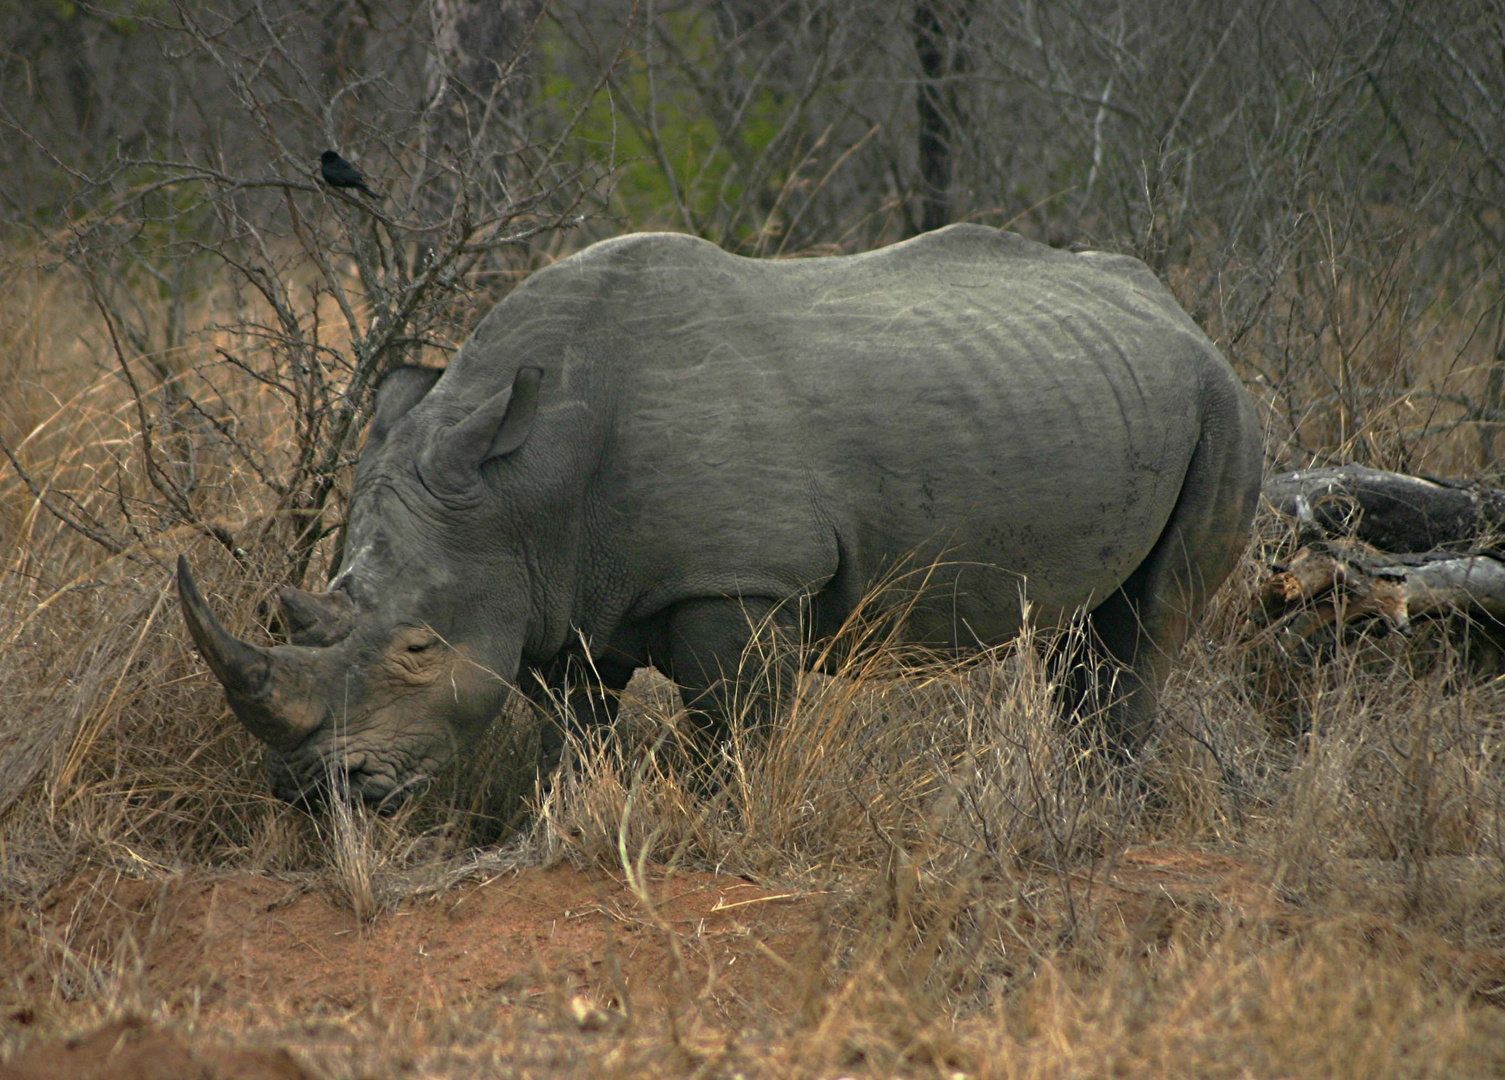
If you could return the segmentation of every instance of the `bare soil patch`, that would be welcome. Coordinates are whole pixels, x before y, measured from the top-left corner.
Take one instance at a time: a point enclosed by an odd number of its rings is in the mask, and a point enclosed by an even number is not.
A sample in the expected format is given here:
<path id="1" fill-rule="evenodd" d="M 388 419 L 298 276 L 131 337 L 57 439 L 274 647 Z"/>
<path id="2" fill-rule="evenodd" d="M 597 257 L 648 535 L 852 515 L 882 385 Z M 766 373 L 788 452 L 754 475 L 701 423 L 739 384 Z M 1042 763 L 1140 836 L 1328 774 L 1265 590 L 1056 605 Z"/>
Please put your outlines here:
<path id="1" fill-rule="evenodd" d="M 8 1066 L 0 1065 L 0 1077 L 4 1080 L 235 1080 L 316 1080 L 314 1076 L 285 1048 L 239 1048 L 212 1046 L 189 1047 L 174 1033 L 158 1028 L 139 1018 L 125 1018 L 108 1023 L 84 1035 L 36 1044 Z"/>
<path id="2" fill-rule="evenodd" d="M 694 1039 L 708 1059 L 757 1061 L 764 1039 L 817 1012 L 829 985 L 833 947 L 852 911 L 833 896 L 768 888 L 734 876 L 650 868 L 636 892 L 621 875 L 563 866 L 516 869 L 411 899 L 365 923 L 340 903 L 328 877 L 301 879 L 195 872 L 145 881 L 103 871 L 71 882 L 30 914 L 12 906 L 0 944 L 0 959 L 14 997 L 3 1018 L 20 1051 L 0 1071 L 0 1080 L 159 1080 L 309 1080 L 328 1075 L 366 1075 L 348 1062 L 362 1054 L 352 1034 L 395 1017 L 470 1016 L 507 1049 L 487 1051 L 510 1059 L 519 1047 L 545 1057 L 538 1075 L 570 1075 L 647 1044 L 655 1049 L 621 1075 L 693 1073 L 693 1061 L 661 1057 L 666 1040 L 647 1034 L 679 1023 L 675 1054 Z M 1118 956 L 1150 965 L 1199 926 L 1248 921 L 1281 938 L 1299 938 L 1317 916 L 1279 897 L 1271 867 L 1237 855 L 1171 845 L 1128 848 L 1112 865 L 1077 875 L 1073 887 L 1093 910 L 1096 935 Z M 1500 986 L 1505 965 L 1496 954 L 1466 954 L 1371 916 L 1341 934 L 1364 953 L 1425 955 L 1442 982 Z M 124 971 L 143 1013 L 92 1019 L 58 999 L 61 968 Z M 56 1002 L 42 1014 L 16 1002 Z"/>
<path id="3" fill-rule="evenodd" d="M 294 1012 L 344 1011 L 367 1006 L 406 1009 L 487 1002 L 501 1009 L 528 1007 L 545 999 L 581 995 L 614 1011 L 661 1004 L 675 980 L 716 981 L 724 1010 L 736 1012 L 743 989 L 775 1002 L 816 922 L 819 899 L 761 888 L 739 878 L 699 873 L 649 874 L 646 903 L 619 878 L 561 867 L 510 871 L 488 880 L 461 884 L 436 897 L 414 899 L 364 925 L 319 884 L 239 874 L 219 877 L 193 873 L 152 882 L 108 875 L 75 882 L 52 899 L 40 915 L 45 934 L 70 933 L 72 951 L 102 957 L 134 949 L 150 990 L 167 1000 L 195 999 L 201 1016 L 231 1013 L 252 1006 Z"/>

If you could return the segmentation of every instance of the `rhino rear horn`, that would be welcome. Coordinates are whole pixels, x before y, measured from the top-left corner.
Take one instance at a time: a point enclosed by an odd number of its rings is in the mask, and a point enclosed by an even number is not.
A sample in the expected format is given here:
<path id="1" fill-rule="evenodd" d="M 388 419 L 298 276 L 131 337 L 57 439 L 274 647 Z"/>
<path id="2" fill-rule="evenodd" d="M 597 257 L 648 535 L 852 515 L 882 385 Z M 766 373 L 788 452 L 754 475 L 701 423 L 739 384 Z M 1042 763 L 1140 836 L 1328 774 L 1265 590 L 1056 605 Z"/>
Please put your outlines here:
<path id="1" fill-rule="evenodd" d="M 329 592 L 318 594 L 291 587 L 283 587 L 277 592 L 288 631 L 295 643 L 311 645 L 330 644 L 341 636 L 341 631 L 348 628 L 347 617 L 355 611 L 355 602 L 344 592 Z"/>
<path id="2" fill-rule="evenodd" d="M 201 655 L 230 695 L 255 696 L 262 693 L 270 676 L 272 664 L 267 651 L 242 641 L 227 631 L 213 614 L 199 592 L 185 557 L 180 555 L 177 562 L 177 583 L 181 604 L 189 631 Z"/>
<path id="3" fill-rule="evenodd" d="M 383 442 L 394 425 L 427 395 L 443 374 L 441 370 L 409 365 L 404 365 L 393 370 L 381 380 L 377 388 L 375 411 L 368 434 L 368 444 Z"/>
<path id="4" fill-rule="evenodd" d="M 439 475 L 456 475 L 455 470 L 463 470 L 462 475 L 481 466 L 485 461 L 512 453 L 526 442 L 535 418 L 543 370 L 535 367 L 526 367 L 519 370 L 512 385 L 494 395 L 462 421 L 441 434 L 430 448 L 429 459 Z"/>

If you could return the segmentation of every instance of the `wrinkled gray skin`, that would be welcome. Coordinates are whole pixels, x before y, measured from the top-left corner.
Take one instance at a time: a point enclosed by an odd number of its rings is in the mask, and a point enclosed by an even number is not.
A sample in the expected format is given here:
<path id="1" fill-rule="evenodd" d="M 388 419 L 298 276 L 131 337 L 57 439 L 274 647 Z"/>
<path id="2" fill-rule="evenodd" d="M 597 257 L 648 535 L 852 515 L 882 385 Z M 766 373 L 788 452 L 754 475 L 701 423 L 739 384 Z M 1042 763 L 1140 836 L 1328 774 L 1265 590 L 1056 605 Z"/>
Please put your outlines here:
<path id="1" fill-rule="evenodd" d="M 509 689 L 579 677 L 582 639 L 607 690 L 621 689 L 635 668 L 652 663 L 673 679 L 715 732 L 725 720 L 720 672 L 735 672 L 755 621 L 804 619 L 808 633 L 831 634 L 886 572 L 940 561 L 906 625 L 914 641 L 963 652 L 1005 641 L 1021 627 L 1021 595 L 1042 624 L 1089 608 L 1098 664 L 1116 660 L 1130 669 L 1109 709 L 1108 737 L 1129 754 L 1148 733 L 1159 687 L 1193 620 L 1241 554 L 1260 487 L 1261 445 L 1253 408 L 1231 368 L 1143 264 L 1123 256 L 1063 253 L 986 227 L 958 225 L 861 256 L 789 261 L 744 260 L 688 236 L 643 233 L 598 244 L 534 275 L 489 314 L 444 373 L 402 368 L 384 382 L 356 478 L 342 563 L 326 594 L 283 591 L 293 644 L 260 649 L 228 636 L 210 614 L 180 562 L 180 585 L 189 626 L 241 719 L 266 743 L 272 788 L 286 799 L 310 794 L 332 770 L 368 801 L 388 800 L 466 751 L 501 710 Z M 596 692 L 595 719 L 612 707 Z"/>

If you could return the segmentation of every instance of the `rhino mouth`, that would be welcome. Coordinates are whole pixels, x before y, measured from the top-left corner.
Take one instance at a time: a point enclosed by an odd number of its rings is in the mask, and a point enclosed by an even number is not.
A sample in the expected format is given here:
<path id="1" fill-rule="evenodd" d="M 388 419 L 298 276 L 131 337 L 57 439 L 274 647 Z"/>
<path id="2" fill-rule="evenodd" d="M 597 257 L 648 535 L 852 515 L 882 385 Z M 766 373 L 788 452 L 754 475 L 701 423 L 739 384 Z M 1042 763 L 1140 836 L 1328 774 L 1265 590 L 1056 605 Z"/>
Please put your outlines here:
<path id="1" fill-rule="evenodd" d="M 266 759 L 267 775 L 273 794 L 282 801 L 309 809 L 321 808 L 336 800 L 358 800 L 381 813 L 393 813 L 410 798 L 427 789 L 434 780 L 437 768 L 398 768 L 385 758 L 370 751 L 347 747 L 333 746 L 290 753 L 269 750 Z"/>

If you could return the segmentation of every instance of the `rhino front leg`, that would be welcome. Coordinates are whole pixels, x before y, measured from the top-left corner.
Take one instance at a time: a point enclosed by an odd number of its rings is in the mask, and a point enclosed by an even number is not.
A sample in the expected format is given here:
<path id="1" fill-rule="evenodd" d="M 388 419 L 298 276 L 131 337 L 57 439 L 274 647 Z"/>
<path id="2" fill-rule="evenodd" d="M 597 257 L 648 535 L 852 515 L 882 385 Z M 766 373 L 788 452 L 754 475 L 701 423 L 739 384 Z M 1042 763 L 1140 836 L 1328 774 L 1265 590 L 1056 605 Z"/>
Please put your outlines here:
<path id="1" fill-rule="evenodd" d="M 571 654 L 557 660 L 533 678 L 526 692 L 543 717 L 539 749 L 541 773 L 551 773 L 560 763 L 567 731 L 580 733 L 592 728 L 612 725 L 620 705 L 620 694 L 626 687 L 638 665 L 601 658 L 587 663 L 578 655 Z"/>
<path id="2" fill-rule="evenodd" d="M 761 597 L 728 597 L 681 602 L 669 615 L 667 674 L 680 688 L 687 709 L 696 722 L 703 752 L 713 754 L 716 746 L 728 740 L 735 724 L 745 729 L 758 729 L 771 721 L 784 688 L 791 687 L 798 628 L 796 605 Z"/>

